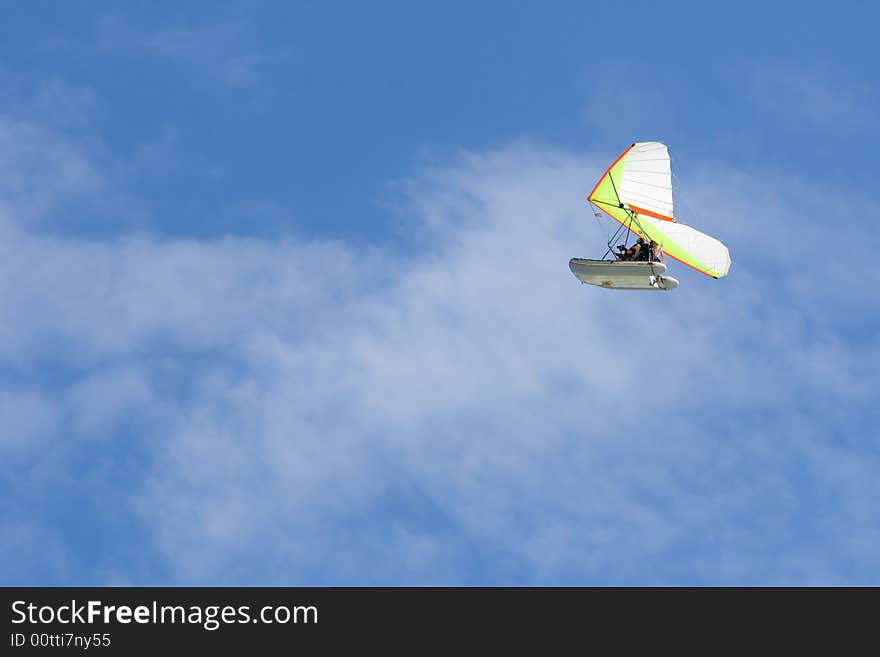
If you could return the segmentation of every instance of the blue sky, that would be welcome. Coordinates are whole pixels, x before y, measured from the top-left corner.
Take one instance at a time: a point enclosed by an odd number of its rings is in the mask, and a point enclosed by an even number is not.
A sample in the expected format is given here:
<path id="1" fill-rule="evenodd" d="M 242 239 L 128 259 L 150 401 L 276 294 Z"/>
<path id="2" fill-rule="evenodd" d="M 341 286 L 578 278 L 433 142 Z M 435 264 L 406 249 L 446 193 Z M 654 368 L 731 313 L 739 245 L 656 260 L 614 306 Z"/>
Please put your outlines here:
<path id="1" fill-rule="evenodd" d="M 875 584 L 880 583 L 877 422 L 877 273 L 866 258 L 850 258 L 876 208 L 877 84 L 873 47 L 877 11 L 869 4 L 749 3 L 732 8 L 670 3 L 443 4 L 193 3 L 160 12 L 150 3 L 35 3 L 10 9 L 0 29 L 0 518 L 0 583 L 29 585 L 174 584 L 549 584 Z M 669 295 L 616 294 L 580 286 L 567 269 L 568 258 L 600 256 L 604 234 L 583 199 L 607 164 L 630 143 L 649 139 L 671 145 L 678 215 L 731 247 L 731 276 L 719 281 L 676 269 L 682 287 Z"/>

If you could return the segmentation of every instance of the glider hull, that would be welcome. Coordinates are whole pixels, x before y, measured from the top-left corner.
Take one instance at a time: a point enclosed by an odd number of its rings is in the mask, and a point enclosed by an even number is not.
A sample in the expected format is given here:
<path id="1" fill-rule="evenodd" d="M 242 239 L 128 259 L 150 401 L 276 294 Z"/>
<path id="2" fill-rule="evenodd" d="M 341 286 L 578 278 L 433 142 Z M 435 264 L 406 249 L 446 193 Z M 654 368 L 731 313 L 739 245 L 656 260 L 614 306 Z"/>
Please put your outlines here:
<path id="1" fill-rule="evenodd" d="M 678 287 L 678 281 L 672 277 L 664 276 L 666 265 L 660 262 L 633 262 L 596 260 L 573 258 L 570 262 L 570 271 L 583 283 L 614 289 L 669 291 Z"/>

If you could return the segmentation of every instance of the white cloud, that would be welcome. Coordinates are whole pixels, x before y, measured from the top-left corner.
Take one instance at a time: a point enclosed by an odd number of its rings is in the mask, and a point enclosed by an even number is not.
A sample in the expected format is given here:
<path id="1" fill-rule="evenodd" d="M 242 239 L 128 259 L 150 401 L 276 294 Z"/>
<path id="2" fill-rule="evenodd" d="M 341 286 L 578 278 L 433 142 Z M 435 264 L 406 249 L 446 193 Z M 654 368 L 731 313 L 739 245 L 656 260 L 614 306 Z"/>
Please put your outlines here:
<path id="1" fill-rule="evenodd" d="M 107 16 L 98 22 L 96 33 L 98 46 L 107 51 L 134 53 L 162 59 L 185 67 L 195 73 L 203 73 L 232 87 L 253 87 L 264 82 L 264 70 L 290 58 L 290 52 L 286 50 L 267 50 L 259 45 L 247 21 L 239 18 L 220 19 L 215 22 L 189 25 L 166 23 L 160 27 L 148 28 L 136 25 L 118 16 Z"/>
<path id="2" fill-rule="evenodd" d="M 34 85 L 30 79 L 5 67 L 0 63 L 0 99 L 4 114 L 22 117 L 45 126 L 64 127 L 89 125 L 97 118 L 104 116 L 103 108 L 92 88 L 88 86 L 70 84 L 61 78 L 50 77 Z"/>
<path id="3" fill-rule="evenodd" d="M 615 64 L 607 64 L 598 72 L 590 72 L 589 81 L 585 88 L 588 99 L 582 110 L 581 116 L 586 126 L 592 130 L 592 142 L 619 147 L 618 152 L 633 142 L 659 140 L 670 143 L 687 123 L 688 119 L 682 117 L 688 108 L 682 106 L 683 95 L 678 89 L 659 86 L 656 80 L 640 68 L 629 63 L 620 62 Z"/>
<path id="4" fill-rule="evenodd" d="M 40 448 L 45 448 L 44 438 L 56 431 L 59 420 L 57 412 L 50 400 L 33 391 L 0 389 L 0 418 L 4 418 L 0 428 L 0 448 L 8 464 L 14 464 L 16 455 L 35 451 Z"/>
<path id="5" fill-rule="evenodd" d="M 70 564 L 63 540 L 58 534 L 38 522 L 23 520 L 12 520 L 12 513 L 4 513 L 4 517 L 0 519 L 0 533 L 3 537 L 0 547 L 0 581 L 5 586 L 33 586 L 35 581 L 43 581 L 47 578 L 65 578 L 70 576 Z"/>
<path id="6" fill-rule="evenodd" d="M 56 210 L 61 202 L 71 203 L 86 197 L 92 197 L 104 191 L 106 179 L 91 159 L 83 154 L 82 148 L 33 123 L 0 116 L 0 229 L 5 222 L 14 221 L 19 224 L 26 224 L 47 215 L 50 210 Z"/>
<path id="7" fill-rule="evenodd" d="M 748 68 L 747 89 L 752 102 L 768 117 L 778 121 L 778 125 L 786 130 L 796 129 L 807 130 L 832 130 L 837 136 L 855 133 L 862 134 L 876 123 L 877 95 L 873 86 L 842 76 L 840 72 L 809 65 L 798 67 L 765 64 Z"/>
<path id="8" fill-rule="evenodd" d="M 110 474 L 90 473 L 95 495 L 111 490 L 135 509 L 137 522 L 153 540 L 154 569 L 139 582 L 319 584 L 324 583 L 774 583 L 876 581 L 878 563 L 871 539 L 878 531 L 867 510 L 877 495 L 875 452 L 857 440 L 842 443 L 832 433 L 838 425 L 862 430 L 871 408 L 864 375 L 876 366 L 878 353 L 863 336 L 843 337 L 852 327 L 848 317 L 826 313 L 862 299 L 849 278 L 874 276 L 858 262 L 814 274 L 796 261 L 781 261 L 746 224 L 735 193 L 700 177 L 696 195 L 714 198 L 717 211 L 703 227 L 729 243 L 736 264 L 728 280 L 714 281 L 679 271 L 682 287 L 671 295 L 617 293 L 580 286 L 567 269 L 568 258 L 602 251 L 582 194 L 605 160 L 525 142 L 487 153 L 463 155 L 426 168 L 397 189 L 406 196 L 397 206 L 414 234 L 408 254 L 379 249 L 363 253 L 344 243 L 296 238 L 186 241 L 134 235 L 107 241 L 66 239 L 5 227 L 0 285 L 0 361 L 26 373 L 50 359 L 67 368 L 71 383 L 55 393 L 37 383 L 33 408 L 54 404 L 73 422 L 57 434 L 94 434 L 60 444 L 51 460 L 95 449 L 95 441 L 145 446 L 141 473 L 122 491 Z M 821 235 L 813 205 L 777 195 L 781 183 L 744 178 L 781 225 L 764 225 L 771 234 Z M 19 426 L 27 428 L 34 412 L 10 406 Z M 836 508 L 833 515 L 811 507 L 818 499 Z M 807 237 L 806 252 L 814 256 L 824 248 Z M 859 415 L 846 424 L 845 405 Z M 102 564 L 101 571 L 118 573 L 118 565 Z"/>

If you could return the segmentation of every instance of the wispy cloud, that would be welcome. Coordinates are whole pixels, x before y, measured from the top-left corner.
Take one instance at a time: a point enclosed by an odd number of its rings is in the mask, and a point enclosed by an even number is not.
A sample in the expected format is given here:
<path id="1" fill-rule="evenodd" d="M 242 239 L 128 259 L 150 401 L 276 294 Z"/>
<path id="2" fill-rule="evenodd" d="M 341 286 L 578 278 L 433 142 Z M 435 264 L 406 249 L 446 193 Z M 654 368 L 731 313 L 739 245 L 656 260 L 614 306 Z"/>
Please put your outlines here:
<path id="1" fill-rule="evenodd" d="M 635 65 L 624 62 L 614 64 L 606 65 L 592 76 L 588 90 L 588 99 L 582 110 L 582 119 L 593 131 L 595 141 L 606 140 L 611 144 L 621 144 L 621 148 L 635 141 L 657 140 L 662 135 L 665 140 L 669 140 L 672 133 L 680 128 L 677 90 L 658 87 L 657 82 L 649 77 Z"/>
<path id="2" fill-rule="evenodd" d="M 0 521 L 0 529 L 5 539 L 0 547 L 0 582 L 35 582 L 49 578 L 63 580 L 71 576 L 70 565 L 62 537 L 52 531 L 44 524 L 38 521 L 20 520 L 11 520 L 12 515 L 8 509 L 3 509 L 3 517 Z"/>
<path id="3" fill-rule="evenodd" d="M 0 65 L 0 102 L 4 116 L 18 118 L 44 127 L 61 128 L 87 126 L 103 115 L 104 108 L 92 88 L 84 85 L 74 85 L 58 77 L 49 77 L 36 83 L 22 75 Z"/>
<path id="4" fill-rule="evenodd" d="M 97 45 L 104 50 L 136 53 L 144 56 L 153 57 L 184 66 L 197 73 L 201 73 L 234 87 L 250 87 L 265 82 L 263 70 L 289 59 L 291 53 L 287 50 L 267 50 L 261 47 L 252 34 L 247 22 L 242 19 L 230 19 L 213 23 L 180 25 L 171 23 L 155 28 L 148 28 L 117 16 L 105 16 L 97 25 Z"/>
<path id="5" fill-rule="evenodd" d="M 847 78 L 839 71 L 834 71 L 815 66 L 800 66 L 763 64 L 748 67 L 747 87 L 750 99 L 757 109 L 785 130 L 799 129 L 803 131 L 813 129 L 832 130 L 837 134 L 849 134 L 863 131 L 876 123 L 878 101 L 877 90 L 871 85 Z"/>
<path id="6" fill-rule="evenodd" d="M 20 226 L 46 218 L 51 211 L 57 211 L 61 201 L 71 203 L 94 198 L 106 189 L 108 179 L 92 158 L 85 155 L 81 146 L 33 122 L 0 116 L 0 225 L 5 221 L 14 221 Z"/>
<path id="7" fill-rule="evenodd" d="M 137 529 L 140 551 L 149 555 L 130 578 L 140 583 L 358 584 L 363 583 L 836 583 L 877 581 L 880 571 L 871 501 L 878 497 L 875 448 L 856 437 L 878 419 L 864 376 L 878 364 L 878 347 L 838 308 L 866 302 L 850 280 L 876 276 L 859 262 L 814 273 L 761 248 L 761 235 L 741 227 L 733 190 L 700 179 L 698 194 L 722 201 L 706 229 L 729 243 L 736 265 L 729 279 L 717 282 L 681 271 L 682 287 L 671 295 L 618 294 L 579 286 L 566 267 L 569 258 L 601 251 L 582 190 L 609 157 L 566 152 L 551 146 L 525 142 L 484 153 L 466 153 L 425 167 L 398 188 L 401 217 L 420 235 L 407 254 L 291 235 L 283 239 L 176 240 L 131 235 L 109 240 L 70 239 L 5 224 L 0 262 L 0 349 L 10 426 L 19 427 L 4 449 L 15 450 L 41 434 L 41 445 L 5 484 L 11 504 L 76 490 L 86 503 L 112 494 L 125 511 L 101 509 L 93 522 Z M 778 194 L 783 181 L 747 178 L 751 190 L 766 197 L 771 216 L 805 231 L 821 222 L 809 197 Z M 74 574 L 57 567 L 52 581 L 93 582 L 124 570 L 110 558 Z M 47 189 L 65 185 L 64 169 L 51 169 Z M 806 241 L 807 256 L 820 254 L 824 245 Z M 39 491 L 26 483 L 43 472 Z"/>

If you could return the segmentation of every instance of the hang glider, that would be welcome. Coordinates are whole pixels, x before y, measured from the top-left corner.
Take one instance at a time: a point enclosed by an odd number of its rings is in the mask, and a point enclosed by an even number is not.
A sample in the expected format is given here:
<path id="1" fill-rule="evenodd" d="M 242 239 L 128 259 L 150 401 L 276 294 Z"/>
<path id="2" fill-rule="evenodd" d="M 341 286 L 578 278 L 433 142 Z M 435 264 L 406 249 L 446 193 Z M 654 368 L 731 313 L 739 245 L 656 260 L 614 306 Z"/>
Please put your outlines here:
<path id="1" fill-rule="evenodd" d="M 588 202 L 616 221 L 629 233 L 640 239 L 642 252 L 636 261 L 627 263 L 627 257 L 621 253 L 616 260 L 588 260 L 575 258 L 570 261 L 570 270 L 583 282 L 609 288 L 671 290 L 678 286 L 678 281 L 665 275 L 666 268 L 662 260 L 665 255 L 716 279 L 727 275 L 731 263 L 728 250 L 721 242 L 689 226 L 677 222 L 674 213 L 670 160 L 667 146 L 659 142 L 642 142 L 631 145 L 607 169 L 588 196 Z M 651 253 L 649 258 L 644 257 L 649 244 Z M 608 252 L 614 253 L 610 242 Z"/>

